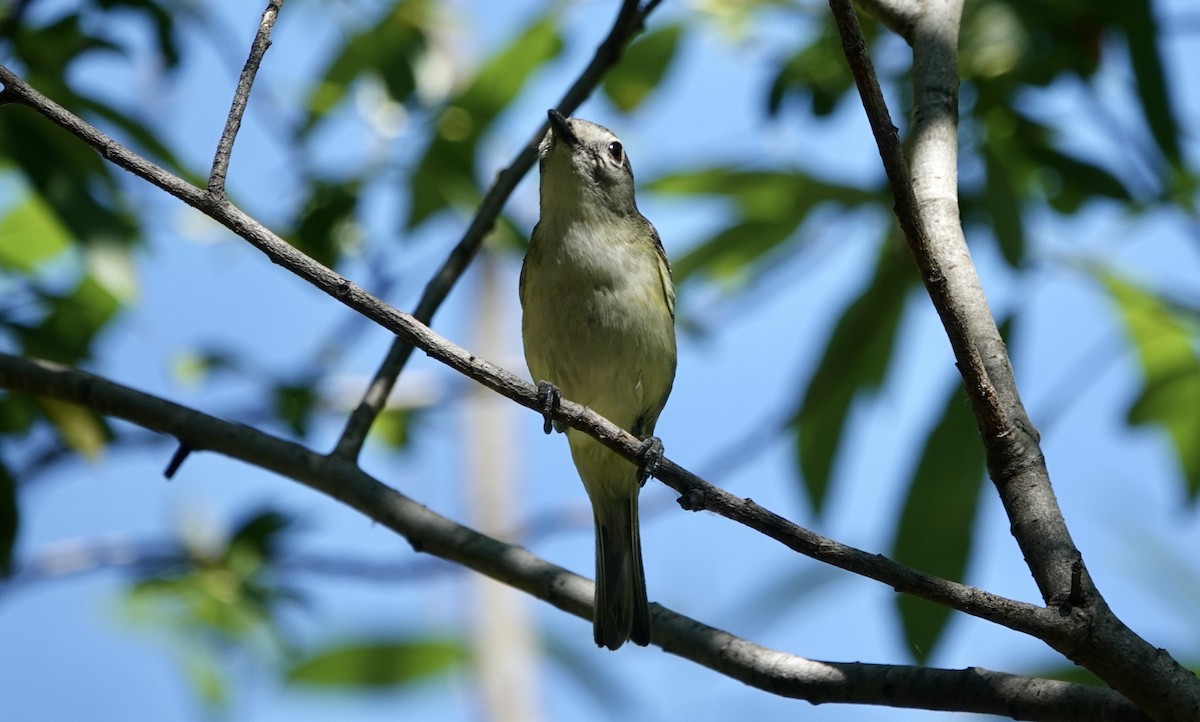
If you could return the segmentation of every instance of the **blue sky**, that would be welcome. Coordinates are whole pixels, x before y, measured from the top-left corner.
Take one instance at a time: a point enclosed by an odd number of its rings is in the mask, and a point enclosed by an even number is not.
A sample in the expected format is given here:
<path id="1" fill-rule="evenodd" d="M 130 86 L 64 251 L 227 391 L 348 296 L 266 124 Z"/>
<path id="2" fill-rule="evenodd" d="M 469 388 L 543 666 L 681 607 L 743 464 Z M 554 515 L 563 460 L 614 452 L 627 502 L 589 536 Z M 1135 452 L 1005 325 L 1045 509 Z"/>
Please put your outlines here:
<path id="1" fill-rule="evenodd" d="M 1033 281 L 1013 278 L 985 238 L 971 240 L 994 309 L 1023 309 L 1013 346 L 1018 380 L 1035 424 L 1046 418 L 1044 448 L 1061 504 L 1091 572 L 1119 615 L 1151 642 L 1182 651 L 1197 649 L 1195 562 L 1172 584 L 1152 575 L 1173 549 L 1196 548 L 1200 533 L 1162 434 L 1127 430 L 1122 418 L 1140 379 L 1113 312 L 1089 278 L 1053 263 Z M 300 370 L 349 312 L 159 192 L 130 182 L 151 219 L 149 243 L 139 255 L 139 301 L 105 338 L 95 369 L 126 384 L 216 413 L 244 407 L 245 385 L 180 386 L 171 371 L 182 352 L 214 344 L 237 344 L 273 370 Z M 815 365 L 836 314 L 864 282 L 885 217 L 868 217 L 813 235 L 810 245 L 745 300 L 731 300 L 717 289 L 696 288 L 680 296 L 680 309 L 708 332 L 681 336 L 678 382 L 658 428 L 671 458 L 703 474 L 714 459 L 787 407 Z M 677 511 L 670 491 L 652 481 L 643 495 L 643 542 L 651 600 L 771 647 L 817 659 L 908 663 L 889 588 L 817 565 L 721 518 Z M 664 87 L 629 118 L 594 98 L 578 112 L 620 134 L 642 182 L 669 170 L 728 161 L 760 166 L 797 165 L 825 178 L 860 181 L 882 175 L 860 106 L 848 102 L 830 122 L 816 124 L 793 111 L 763 124 L 764 97 L 774 64 L 806 25 L 790 19 L 754 27 L 752 40 L 732 40 L 711 26 L 689 35 Z M 193 455 L 174 482 L 160 477 L 170 452 L 165 448 L 63 465 L 24 493 L 22 552 L 32 554 L 100 540 L 170 538 L 181 527 L 216 529 L 247 506 L 272 503 L 306 521 L 298 543 L 308 553 L 394 560 L 414 557 L 406 542 L 360 516 L 294 483 L 210 454 Z M 13 720 L 189 720 L 206 718 L 167 644 L 121 617 L 122 576 L 105 571 L 32 585 L 0 599 L 0 694 Z M 830 536 L 871 551 L 886 551 L 920 439 L 955 380 L 949 346 L 928 303 L 912 303 L 904 316 L 899 359 L 879 395 L 860 403 L 827 511 L 814 520 L 796 486 L 791 447 L 784 438 L 714 481 Z M 621 688 L 625 701 L 602 704 L 549 661 L 536 668 L 543 719 L 719 720 L 730 717 L 905 720 L 949 718 L 936 713 L 822 706 L 775 698 L 653 649 L 594 650 L 588 624 L 522 597 L 539 630 Z M 289 116 L 358 6 L 334 3 L 325 18 L 308 2 L 285 5 L 245 127 L 238 139 L 229 182 L 232 196 L 268 224 L 299 196 L 275 123 Z M 189 31 L 187 65 L 165 82 L 140 58 L 98 60 L 77 78 L 146 111 L 194 168 L 208 166 L 237 72 L 261 11 L 260 5 L 221 0 L 224 49 Z M 463 571 L 403 585 L 309 577 L 310 606 L 288 618 L 300 637 L 314 644 L 347 635 L 460 630 L 471 609 L 475 578 Z M 451 518 L 470 521 L 463 437 L 480 398 L 467 383 L 418 353 L 405 375 L 402 392 L 465 400 L 429 411 L 410 451 L 400 457 L 369 446 L 363 465 L 386 482 Z M 1093 258 L 1191 290 L 1200 268 L 1193 241 L 1176 217 L 1131 220 L 1097 206 L 1070 219 L 1038 218 L 1030 235 L 1044 258 Z M 287 689 L 247 659 L 232 661 L 235 720 L 480 719 L 471 678 L 457 677 L 402 694 L 321 697 Z M 505 460 L 518 482 L 513 523 L 551 513 L 579 513 L 579 527 L 526 541 L 534 553 L 590 576 L 593 546 L 583 495 L 562 436 L 543 437 L 538 417 L 509 404 L 506 428 L 518 451 Z M 501 119 L 485 150 L 497 168 L 507 161 L 589 58 L 614 4 L 589 2 L 568 6 L 563 17 L 568 46 Z M 436 219 L 410 238 L 398 238 L 394 194 L 375 193 L 363 230 L 398 279 L 387 300 L 406 310 L 463 226 L 462 218 Z M 493 359 L 522 374 L 515 281 L 520 258 L 500 258 L 497 294 L 481 300 L 479 268 L 468 274 L 435 320 L 437 331 L 474 350 L 481 342 L 473 323 L 485 305 L 506 319 Z M 973 620 L 957 619 L 932 664 L 1020 672 L 1058 663 L 1038 642 Z M 1021 600 L 1038 599 L 997 500 L 989 492 L 982 503 L 968 582 Z M 541 11 L 543 2 L 455 2 L 454 49 L 480 59 Z M 642 194 L 639 203 L 675 257 L 706 236 L 725 209 Z M 413 150 L 372 140 L 367 125 L 349 113 L 325 132 L 314 162 L 333 169 L 385 153 L 403 161 Z M 390 339 L 373 329 L 357 337 L 330 388 L 353 389 L 371 372 Z M 508 204 L 513 217 L 529 226 L 536 217 L 536 186 L 531 175 Z M 1104 76 L 1106 99 L 1130 114 L 1130 78 L 1115 68 Z M 1200 113 L 1200 83 L 1175 72 L 1181 119 Z M 1195 34 L 1179 34 L 1167 46 L 1169 69 L 1197 53 Z M 1071 88 L 1056 86 L 1030 102 L 1072 108 Z M 664 2 L 652 27 L 688 12 L 681 3 Z M 1097 347 L 1103 360 L 1082 366 L 1095 382 L 1077 383 L 1081 362 Z M 329 448 L 339 428 L 319 428 L 315 448 Z M 804 597 L 786 606 L 772 602 L 778 588 Z M 344 269 L 354 279 L 368 274 L 362 260 Z"/>

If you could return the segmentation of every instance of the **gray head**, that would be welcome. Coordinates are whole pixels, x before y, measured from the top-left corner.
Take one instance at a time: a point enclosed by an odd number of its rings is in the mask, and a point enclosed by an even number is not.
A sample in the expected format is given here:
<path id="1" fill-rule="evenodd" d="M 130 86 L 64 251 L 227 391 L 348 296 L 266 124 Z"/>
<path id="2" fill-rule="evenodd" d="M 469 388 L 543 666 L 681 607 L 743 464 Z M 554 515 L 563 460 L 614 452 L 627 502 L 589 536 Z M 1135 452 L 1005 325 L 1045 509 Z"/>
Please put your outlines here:
<path id="1" fill-rule="evenodd" d="M 541 201 L 543 213 L 568 210 L 575 205 L 575 211 L 605 209 L 617 215 L 637 214 L 632 170 L 621 141 L 607 128 L 585 120 L 565 117 L 552 108 L 548 113 L 551 127 L 539 146 L 539 165 L 541 176 Z"/>

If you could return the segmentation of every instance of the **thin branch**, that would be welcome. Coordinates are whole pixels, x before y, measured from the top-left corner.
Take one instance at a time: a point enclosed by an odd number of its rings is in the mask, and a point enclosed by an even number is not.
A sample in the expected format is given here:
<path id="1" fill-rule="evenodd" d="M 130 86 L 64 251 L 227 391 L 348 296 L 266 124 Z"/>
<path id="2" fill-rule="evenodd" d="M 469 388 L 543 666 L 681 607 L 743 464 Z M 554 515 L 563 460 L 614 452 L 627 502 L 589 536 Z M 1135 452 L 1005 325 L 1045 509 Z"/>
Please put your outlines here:
<path id="1" fill-rule="evenodd" d="M 593 584 L 530 553 L 453 522 L 378 481 L 347 460 L 316 453 L 300 445 L 72 369 L 0 353 L 0 386 L 76 403 L 179 439 L 181 443 L 225 455 L 293 479 L 340 501 L 406 538 L 415 549 L 464 565 L 584 619 L 591 619 Z M 978 669 L 955 670 L 816 661 L 771 650 L 705 625 L 655 604 L 653 642 L 667 651 L 774 694 L 821 703 L 836 702 L 986 713 L 1025 719 L 1074 721 L 1095 720 L 1146 720 L 1127 700 L 1107 689 L 1010 675 Z"/>
<path id="2" fill-rule="evenodd" d="M 498 174 L 462 238 L 427 284 L 411 316 L 428 326 L 448 294 L 475 256 L 516 186 L 536 161 L 537 145 L 547 132 L 548 124 L 544 121 L 509 165 Z M 646 18 L 662 0 L 650 0 L 642 7 L 639 0 L 624 0 L 608 35 L 598 47 L 591 61 L 560 101 L 557 108 L 568 116 L 587 98 L 610 68 L 615 65 L 628 41 L 642 29 Z M 371 426 L 383 409 L 398 377 L 413 352 L 413 346 L 403 338 L 396 338 L 368 387 L 361 402 L 351 413 L 333 454 L 349 459 L 357 459 Z"/>
<path id="3" fill-rule="evenodd" d="M 263 57 L 271 44 L 270 35 L 284 0 L 268 0 L 268 4 L 261 18 L 259 28 L 246 61 L 241 72 L 223 132 L 218 142 L 208 182 L 208 191 L 218 197 L 225 197 L 225 182 L 234 142 L 239 130 L 253 84 Z"/>
<path id="4" fill-rule="evenodd" d="M 542 413 L 535 386 L 462 348 L 302 253 L 223 198 L 216 198 L 136 155 L 28 86 L 2 65 L 0 78 L 15 97 L 99 150 L 108 159 L 197 208 L 259 249 L 271 260 L 366 317 L 424 351 L 430 357 L 523 406 Z M 664 459 L 655 476 L 682 495 L 681 505 L 690 510 L 705 509 L 751 527 L 804 555 L 886 584 L 903 593 L 909 593 L 1045 640 L 1062 639 L 1070 619 L 1045 609 L 918 572 L 886 558 L 835 542 L 794 524 L 747 499 L 741 499 L 715 487 L 668 459 Z M 631 461 L 640 462 L 642 441 L 585 407 L 564 399 L 553 418 L 590 435 Z"/>
<path id="5" fill-rule="evenodd" d="M 963 0 L 925 0 L 910 41 L 913 47 L 914 113 L 911 175 L 879 86 L 850 0 L 829 0 L 895 199 L 895 213 L 953 348 L 981 433 L 991 474 L 1011 523 L 1011 528 L 1047 605 L 1063 617 L 1065 636 L 1044 638 L 1050 645 L 1135 701 L 1140 708 L 1160 720 L 1200 719 L 1200 680 L 1165 652 L 1144 642 L 1113 614 L 1094 585 L 1071 538 L 1052 488 L 1037 434 L 1022 404 L 1009 360 L 966 245 L 957 201 L 958 37 Z"/>

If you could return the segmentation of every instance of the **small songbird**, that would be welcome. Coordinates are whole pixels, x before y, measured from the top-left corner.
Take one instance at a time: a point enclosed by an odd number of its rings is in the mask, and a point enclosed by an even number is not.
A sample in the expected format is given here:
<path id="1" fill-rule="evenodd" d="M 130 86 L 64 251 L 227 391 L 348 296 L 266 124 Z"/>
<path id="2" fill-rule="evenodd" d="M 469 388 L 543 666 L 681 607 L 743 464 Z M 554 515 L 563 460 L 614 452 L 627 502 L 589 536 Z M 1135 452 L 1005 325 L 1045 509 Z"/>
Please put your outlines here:
<path id="1" fill-rule="evenodd" d="M 672 387 L 676 365 L 674 322 L 675 295 L 668 262 L 657 231 L 637 209 L 631 165 L 620 140 L 605 127 L 549 110 L 550 128 L 539 147 L 540 219 L 533 231 L 521 273 L 522 333 L 527 364 L 542 394 L 564 397 L 587 406 L 644 441 L 647 459 L 661 452 L 661 445 L 652 433 Z M 594 638 L 597 645 L 616 650 L 628 639 L 643 647 L 650 642 L 651 628 L 638 525 L 638 497 L 646 472 L 581 431 L 566 429 L 574 462 L 593 506 L 596 543 L 596 590 L 594 604 Z"/>

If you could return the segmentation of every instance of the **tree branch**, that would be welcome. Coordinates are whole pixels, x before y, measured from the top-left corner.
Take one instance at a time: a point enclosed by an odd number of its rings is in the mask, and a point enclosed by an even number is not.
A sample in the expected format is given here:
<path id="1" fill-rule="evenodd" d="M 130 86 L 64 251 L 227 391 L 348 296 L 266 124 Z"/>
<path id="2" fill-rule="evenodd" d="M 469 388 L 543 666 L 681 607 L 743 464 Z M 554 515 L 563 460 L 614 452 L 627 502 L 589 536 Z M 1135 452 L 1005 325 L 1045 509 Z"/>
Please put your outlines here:
<path id="1" fill-rule="evenodd" d="M 0 383 L 2 387 L 72 402 L 177 438 L 182 444 L 228 456 L 292 479 L 345 504 L 406 538 L 415 550 L 451 560 L 539 598 L 573 615 L 591 620 L 592 583 L 522 549 L 481 534 L 437 514 L 363 472 L 352 462 L 315 453 L 300 445 L 69 368 L 0 353 Z M 769 692 L 817 703 L 836 702 L 986 713 L 1022 719 L 1074 721 L 1114 720 L 1146 720 L 1127 700 L 1109 690 L 1070 683 L 1015 676 L 978 669 L 955 670 L 816 661 L 767 649 L 653 604 L 653 642 L 667 651 Z"/>
<path id="2" fill-rule="evenodd" d="M 241 125 L 242 118 L 248 102 L 250 93 L 262 59 L 271 43 L 270 35 L 284 0 L 268 0 L 268 4 L 262 16 L 259 27 L 246 62 L 241 73 L 223 131 L 216 150 L 207 186 L 209 193 L 219 197 L 225 197 L 225 182 L 234 142 Z"/>
<path id="3" fill-rule="evenodd" d="M 548 123 L 544 121 L 509 165 L 497 175 L 464 235 L 426 285 L 412 316 L 425 325 L 430 325 L 433 316 L 477 253 L 511 193 L 536 160 L 537 146 L 548 130 Z M 639 0 L 624 0 L 607 36 L 597 49 L 591 61 L 555 107 L 568 116 L 587 98 L 610 68 L 615 65 L 628 41 L 642 29 L 646 18 L 662 0 L 650 0 L 642 7 Z M 350 415 L 334 452 L 348 459 L 357 459 L 371 426 L 383 409 L 398 377 L 411 355 L 414 346 L 402 338 L 396 338 L 368 387 L 361 402 Z"/>
<path id="4" fill-rule="evenodd" d="M 957 195 L 957 135 L 958 101 L 957 50 L 962 0 L 926 0 L 913 28 L 914 126 L 912 132 L 912 176 L 882 95 L 850 0 L 829 0 L 895 199 L 895 211 L 932 301 L 945 327 L 981 432 L 990 472 L 1011 522 L 1011 528 L 1047 605 L 1063 617 L 1065 635 L 1044 638 L 1050 645 L 1130 697 L 1155 718 L 1165 720 L 1200 719 L 1200 681 L 1165 652 L 1148 645 L 1114 615 L 1096 589 L 1071 538 L 1053 492 L 1037 432 L 1024 409 L 1006 351 L 968 251 L 959 215 Z"/>
<path id="5" fill-rule="evenodd" d="M 269 259 L 458 372 L 529 409 L 542 413 L 535 386 L 441 337 L 415 319 L 380 300 L 294 248 L 225 199 L 214 197 L 138 156 L 40 94 L 0 64 L 0 78 L 12 96 L 99 150 L 105 157 L 200 210 L 263 252 Z M 681 494 L 680 505 L 689 510 L 706 509 L 754 529 L 811 558 L 884 583 L 899 592 L 912 594 L 1047 641 L 1067 639 L 1067 619 L 1052 611 L 919 572 L 884 557 L 844 545 L 803 528 L 746 499 L 740 499 L 708 483 L 667 458 L 663 459 L 655 476 Z M 555 419 L 587 433 L 626 458 L 639 463 L 642 441 L 585 407 L 564 399 L 553 415 Z"/>

